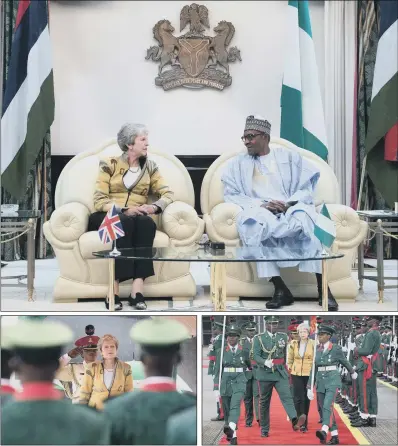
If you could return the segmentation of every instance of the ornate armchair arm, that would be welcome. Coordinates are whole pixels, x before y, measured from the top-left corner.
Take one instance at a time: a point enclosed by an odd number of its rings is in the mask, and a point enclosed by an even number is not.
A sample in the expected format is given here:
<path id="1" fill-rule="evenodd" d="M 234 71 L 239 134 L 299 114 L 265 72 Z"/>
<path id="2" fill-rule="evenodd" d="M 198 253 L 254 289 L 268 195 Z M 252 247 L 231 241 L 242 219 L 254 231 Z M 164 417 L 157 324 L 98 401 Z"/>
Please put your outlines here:
<path id="1" fill-rule="evenodd" d="M 236 224 L 236 217 L 242 210 L 240 206 L 232 203 L 220 203 L 213 208 L 210 213 L 203 216 L 206 227 L 206 231 L 211 241 L 223 242 L 228 246 L 238 246 L 240 242 Z"/>
<path id="2" fill-rule="evenodd" d="M 165 211 L 161 215 L 162 228 L 171 240 L 172 245 L 177 246 L 186 246 L 193 245 L 199 241 L 204 232 L 204 221 L 198 217 L 197 213 L 193 207 L 186 203 L 179 201 L 175 201 L 166 207 Z"/>
<path id="3" fill-rule="evenodd" d="M 49 223 L 53 236 L 60 241 L 66 243 L 77 241 L 83 233 L 84 234 L 87 230 L 90 212 L 87 207 L 80 203 L 73 202 L 61 206 L 52 213 Z"/>

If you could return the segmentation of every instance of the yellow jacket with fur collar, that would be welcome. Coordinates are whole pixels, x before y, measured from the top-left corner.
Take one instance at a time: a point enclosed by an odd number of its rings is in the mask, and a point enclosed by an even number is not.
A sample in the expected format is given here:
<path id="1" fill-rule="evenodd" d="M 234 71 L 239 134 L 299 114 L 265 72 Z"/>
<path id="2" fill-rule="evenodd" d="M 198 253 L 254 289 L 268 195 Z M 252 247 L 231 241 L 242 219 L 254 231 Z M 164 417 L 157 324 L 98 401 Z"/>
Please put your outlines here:
<path id="1" fill-rule="evenodd" d="M 88 365 L 87 366 L 86 370 L 80 390 L 80 398 L 79 403 L 87 405 L 99 409 L 103 409 L 103 402 L 109 398 L 114 397 L 133 390 L 133 380 L 131 366 L 124 362 L 117 359 L 111 388 L 108 390 L 104 382 L 104 366 L 103 361 L 96 361 Z"/>
<path id="2" fill-rule="evenodd" d="M 144 204 L 148 204 L 148 196 L 151 194 L 155 195 L 156 199 L 152 204 L 156 205 L 161 213 L 173 200 L 173 193 L 170 189 L 161 175 L 157 164 L 152 160 L 145 157 L 140 158 L 140 162 L 141 172 L 136 181 L 129 190 L 123 183 L 123 176 L 128 172 L 129 166 L 126 154 L 123 154 L 119 157 L 113 157 L 106 159 L 100 161 L 99 169 L 94 196 L 94 206 L 96 211 L 101 211 L 106 212 L 115 204 L 120 209 L 124 207 L 140 206 Z"/>
<path id="3" fill-rule="evenodd" d="M 288 347 L 288 357 L 287 364 L 290 371 L 292 375 L 303 376 L 309 376 L 310 374 L 314 356 L 315 343 L 313 339 L 308 339 L 305 351 L 303 357 L 300 356 L 299 349 L 299 341 L 295 340 L 291 341 Z"/>

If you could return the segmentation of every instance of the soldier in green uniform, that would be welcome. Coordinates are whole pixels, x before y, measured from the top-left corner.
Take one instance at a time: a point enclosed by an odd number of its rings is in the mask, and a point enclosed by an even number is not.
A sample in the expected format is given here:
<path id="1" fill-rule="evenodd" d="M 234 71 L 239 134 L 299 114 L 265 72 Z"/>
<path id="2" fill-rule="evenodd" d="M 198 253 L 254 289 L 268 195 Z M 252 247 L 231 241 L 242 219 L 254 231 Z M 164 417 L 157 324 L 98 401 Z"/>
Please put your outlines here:
<path id="1" fill-rule="evenodd" d="M 59 364 L 58 360 L 64 347 L 73 340 L 73 332 L 63 323 L 44 320 L 31 320 L 25 319 L 7 328 L 8 335 L 13 351 L 12 368 L 18 375 L 23 387 L 23 391 L 14 393 L 14 397 L 3 406 L 1 415 L 2 431 L 1 445 L 56 445 L 63 444 L 76 445 L 109 444 L 110 436 L 109 425 L 102 415 L 87 408 L 70 404 L 59 391 L 54 389 L 53 382 Z"/>
<path id="2" fill-rule="evenodd" d="M 249 322 L 242 327 L 247 336 L 240 338 L 240 343 L 245 351 L 245 356 L 247 355 L 251 361 L 251 367 L 247 368 L 245 374 L 247 379 L 246 388 L 244 399 L 245 409 L 245 417 L 246 427 L 251 427 L 253 422 L 253 404 L 254 406 L 254 411 L 258 424 L 259 422 L 259 392 L 258 383 L 255 375 L 257 366 L 250 357 L 252 355 L 253 339 L 256 333 L 257 329 L 255 322 Z"/>
<path id="3" fill-rule="evenodd" d="M 382 351 L 383 373 L 383 380 L 388 382 L 392 381 L 389 376 L 389 368 L 388 361 L 392 336 L 391 326 L 387 323 L 385 323 L 383 329 L 383 334 L 381 338 L 381 344 L 383 348 Z"/>
<path id="4" fill-rule="evenodd" d="M 359 385 L 359 379 L 353 380 L 352 389 L 353 396 L 354 410 L 349 415 L 351 422 L 356 422 L 360 419 L 359 410 L 359 404 L 361 392 L 361 389 Z M 356 369 L 358 360 L 357 349 L 361 347 L 365 335 L 363 332 L 364 328 L 360 322 L 355 322 L 355 328 L 356 334 L 354 340 L 355 345 L 354 350 L 352 353 L 352 362 L 350 361 L 354 368 Z"/>
<path id="5" fill-rule="evenodd" d="M 264 319 L 266 323 L 266 331 L 255 336 L 253 342 L 253 358 L 257 365 L 256 376 L 259 383 L 260 391 L 260 415 L 261 437 L 268 437 L 270 428 L 270 404 L 274 386 L 292 423 L 294 430 L 299 430 L 301 426 L 305 424 L 306 417 L 304 414 L 297 417 L 293 399 L 289 385 L 288 373 L 285 366 L 288 338 L 286 333 L 276 332 L 278 326 L 279 320 L 277 316 L 265 316 Z"/>
<path id="6" fill-rule="evenodd" d="M 181 343 L 190 338 L 190 334 L 184 325 L 177 321 L 164 317 L 154 317 L 140 321 L 133 326 L 130 333 L 131 339 L 141 346 L 141 360 L 143 364 L 146 378 L 142 382 L 138 391 L 126 393 L 105 403 L 104 412 L 111 425 L 111 444 L 116 445 L 126 444 L 131 445 L 154 445 L 165 444 L 167 423 L 170 417 L 184 410 L 196 406 L 196 396 L 190 393 L 183 393 L 178 391 L 173 377 L 173 368 L 177 366 L 181 359 L 180 352 Z M 191 434 L 192 425 L 186 425 L 188 432 L 184 434 L 184 438 Z"/>
<path id="7" fill-rule="evenodd" d="M 381 341 L 381 336 L 379 330 L 379 325 L 383 317 L 373 315 L 367 320 L 368 330 L 363 339 L 362 346 L 356 349 L 358 360 L 356 368 L 358 374 L 359 386 L 361 390 L 360 399 L 360 419 L 352 424 L 353 427 L 363 427 L 367 426 L 376 427 L 376 418 L 378 407 L 376 375 L 380 370 L 377 359 Z"/>
<path id="8" fill-rule="evenodd" d="M 165 445 L 197 445 L 197 413 L 196 406 L 193 406 L 170 417 L 167 423 Z"/>
<path id="9" fill-rule="evenodd" d="M 209 346 L 208 356 L 209 362 L 208 375 L 211 375 L 214 380 L 215 364 L 217 355 L 221 349 L 222 341 L 223 323 L 218 322 L 214 320 L 213 326 L 213 330 L 214 336 Z M 211 421 L 224 421 L 224 416 L 222 408 L 222 404 L 218 389 L 215 393 L 217 409 L 217 416 L 212 418 L 211 417 Z"/>
<path id="10" fill-rule="evenodd" d="M 244 371 L 251 366 L 248 352 L 238 342 L 241 332 L 238 326 L 234 325 L 230 325 L 227 329 L 227 343 L 217 356 L 215 369 L 214 382 L 214 390 L 219 390 L 222 400 L 224 415 L 224 432 L 227 436 L 227 440 L 234 445 L 238 444 L 237 440 L 236 429 L 240 414 L 241 403 L 245 394 L 247 379 Z M 220 373 L 221 375 L 221 384 L 219 387 Z"/>
<path id="11" fill-rule="evenodd" d="M 315 383 L 318 399 L 322 406 L 322 428 L 316 431 L 316 435 L 320 440 L 321 444 L 325 444 L 329 430 L 331 420 L 332 420 L 331 431 L 331 438 L 326 444 L 339 444 L 337 425 L 334 415 L 333 408 L 337 389 L 341 388 L 341 376 L 339 370 L 339 365 L 345 367 L 351 375 L 352 379 L 356 379 L 357 375 L 349 362 L 344 355 L 341 346 L 329 342 L 335 331 L 333 327 L 325 325 L 321 325 L 318 330 L 319 336 L 318 336 L 320 344 L 315 357 L 315 370 L 311 370 L 310 379 L 312 379 L 312 374 L 315 373 Z M 314 396 L 313 390 L 309 388 L 307 392 L 308 399 L 313 400 Z"/>

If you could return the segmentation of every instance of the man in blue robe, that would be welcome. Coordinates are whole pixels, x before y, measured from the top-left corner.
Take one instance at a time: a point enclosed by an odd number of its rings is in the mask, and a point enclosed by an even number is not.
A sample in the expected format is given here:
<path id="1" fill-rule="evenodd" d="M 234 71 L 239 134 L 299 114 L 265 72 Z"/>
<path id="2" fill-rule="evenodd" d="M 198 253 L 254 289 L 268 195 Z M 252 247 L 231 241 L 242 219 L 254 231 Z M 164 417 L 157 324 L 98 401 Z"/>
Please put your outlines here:
<path id="1" fill-rule="evenodd" d="M 298 266 L 300 272 L 316 273 L 318 289 L 319 305 L 322 301 L 322 280 L 320 260 L 299 261 L 294 259 L 306 256 L 319 255 L 322 250 L 322 246 L 314 234 L 314 224 L 317 215 L 314 202 L 314 190 L 321 174 L 316 167 L 296 152 L 281 148 L 269 149 L 271 124 L 262 117 L 248 116 L 242 139 L 249 152 L 233 157 L 222 176 L 225 201 L 236 204 L 243 209 L 237 216 L 237 228 L 243 246 L 252 247 L 263 247 L 264 254 L 281 259 L 292 259 L 289 261 L 277 262 L 257 262 L 258 277 L 267 277 L 274 284 L 275 290 L 272 300 L 265 305 L 270 309 L 278 309 L 285 305 L 291 305 L 294 301 L 293 295 L 287 287 L 280 275 L 280 268 Z M 329 289 L 328 294 L 328 311 L 337 311 L 339 307 Z"/>

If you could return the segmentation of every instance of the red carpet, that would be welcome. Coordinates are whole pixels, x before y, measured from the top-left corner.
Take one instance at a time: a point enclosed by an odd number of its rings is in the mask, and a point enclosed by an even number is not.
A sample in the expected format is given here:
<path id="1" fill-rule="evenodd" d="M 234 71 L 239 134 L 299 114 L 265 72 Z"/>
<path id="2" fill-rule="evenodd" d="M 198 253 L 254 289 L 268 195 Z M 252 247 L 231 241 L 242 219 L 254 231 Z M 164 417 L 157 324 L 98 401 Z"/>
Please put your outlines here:
<path id="1" fill-rule="evenodd" d="M 241 409 L 241 415 L 238 424 L 238 444 L 262 445 L 266 444 L 301 445 L 319 445 L 321 441 L 315 436 L 315 432 L 322 426 L 317 423 L 319 418 L 317 408 L 316 397 L 311 403 L 309 416 L 308 433 L 295 432 L 292 428 L 291 422 L 287 420 L 287 416 L 276 391 L 274 389 L 271 403 L 270 430 L 268 439 L 260 437 L 260 427 L 255 421 L 250 429 L 246 427 L 244 417 L 245 412 L 243 402 Z M 358 445 L 358 442 L 344 423 L 340 417 L 336 410 L 334 410 L 339 434 L 340 445 Z M 222 445 L 228 445 L 225 434 L 219 444 Z M 327 442 L 330 438 L 330 433 L 327 440 Z"/>

